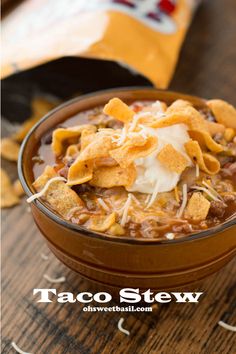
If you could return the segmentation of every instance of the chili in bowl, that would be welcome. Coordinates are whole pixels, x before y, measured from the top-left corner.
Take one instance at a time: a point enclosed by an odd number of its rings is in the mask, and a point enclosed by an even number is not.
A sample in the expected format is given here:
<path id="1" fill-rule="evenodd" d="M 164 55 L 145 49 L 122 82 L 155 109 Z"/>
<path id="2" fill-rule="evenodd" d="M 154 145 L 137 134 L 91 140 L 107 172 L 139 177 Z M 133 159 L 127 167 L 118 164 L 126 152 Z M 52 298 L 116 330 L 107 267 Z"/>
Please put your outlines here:
<path id="1" fill-rule="evenodd" d="M 236 199 L 236 112 L 233 106 L 222 100 L 207 100 L 170 92 L 136 88 L 111 90 L 83 96 L 68 102 L 52 111 L 33 128 L 25 140 L 21 150 L 19 165 L 19 172 L 22 183 L 29 197 L 35 222 L 48 241 L 49 246 L 59 259 L 87 278 L 112 287 L 132 286 L 155 289 L 172 288 L 195 281 L 215 271 L 233 257 L 236 248 L 235 229 Z"/>

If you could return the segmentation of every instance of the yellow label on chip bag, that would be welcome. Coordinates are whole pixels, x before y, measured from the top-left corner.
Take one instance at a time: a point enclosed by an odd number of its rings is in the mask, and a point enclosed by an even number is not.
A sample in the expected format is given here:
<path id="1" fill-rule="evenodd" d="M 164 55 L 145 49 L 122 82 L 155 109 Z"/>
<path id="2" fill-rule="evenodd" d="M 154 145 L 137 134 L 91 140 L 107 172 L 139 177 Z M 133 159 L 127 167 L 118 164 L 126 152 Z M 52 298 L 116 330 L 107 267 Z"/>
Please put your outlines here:
<path id="1" fill-rule="evenodd" d="M 63 0 L 54 1 L 41 0 L 27 0 L 3 20 L 2 35 L 4 51 L 2 61 L 2 76 L 5 77 L 20 70 L 24 70 L 49 61 L 65 56 L 77 56 L 115 61 L 145 76 L 157 87 L 166 88 L 172 76 L 180 48 L 190 22 L 195 6 L 199 1 L 193 0 L 108 0 L 73 1 Z"/>

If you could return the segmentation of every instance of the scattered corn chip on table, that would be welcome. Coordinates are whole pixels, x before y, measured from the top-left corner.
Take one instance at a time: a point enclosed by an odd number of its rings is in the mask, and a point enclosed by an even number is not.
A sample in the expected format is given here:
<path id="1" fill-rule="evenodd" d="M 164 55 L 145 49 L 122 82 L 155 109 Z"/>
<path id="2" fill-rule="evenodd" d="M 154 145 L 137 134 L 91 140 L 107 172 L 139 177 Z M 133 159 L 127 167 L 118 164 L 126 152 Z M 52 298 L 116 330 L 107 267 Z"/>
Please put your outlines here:
<path id="1" fill-rule="evenodd" d="M 33 288 L 56 288 L 60 291 L 70 291 L 75 294 L 87 290 L 87 284 L 79 276 L 62 265 L 49 251 L 34 223 L 24 198 L 20 204 L 12 208 L 2 210 L 2 248 L 3 252 L 2 283 L 3 296 L 2 301 L 2 353 L 6 354 L 15 352 L 11 345 L 13 340 L 23 351 L 36 354 L 115 353 L 195 353 L 235 353 L 236 343 L 236 334 L 217 325 L 219 320 L 236 326 L 236 259 L 230 262 L 224 269 L 201 282 L 195 290 L 206 292 L 199 305 L 189 304 L 176 304 L 160 305 L 150 313 L 91 313 L 82 311 L 82 306 L 78 302 L 73 304 L 61 304 L 55 303 L 47 304 L 37 303 L 33 295 Z M 181 91 L 205 97 L 220 97 L 236 105 L 234 93 L 236 84 L 235 70 L 236 54 L 234 46 L 235 41 L 234 20 L 235 0 L 230 0 L 223 6 L 220 0 L 205 2 L 199 10 L 189 33 L 182 52 L 179 64 L 170 89 Z M 12 181 L 17 179 L 15 163 L 2 160 L 3 167 L 8 173 Z M 44 273 L 56 278 L 66 276 L 66 282 L 59 284 L 50 284 L 44 277 Z M 121 317 L 125 317 L 123 326 L 131 332 L 129 337 L 118 330 L 117 325 Z M 7 135 L 8 124 L 3 124 L 3 134 Z"/>

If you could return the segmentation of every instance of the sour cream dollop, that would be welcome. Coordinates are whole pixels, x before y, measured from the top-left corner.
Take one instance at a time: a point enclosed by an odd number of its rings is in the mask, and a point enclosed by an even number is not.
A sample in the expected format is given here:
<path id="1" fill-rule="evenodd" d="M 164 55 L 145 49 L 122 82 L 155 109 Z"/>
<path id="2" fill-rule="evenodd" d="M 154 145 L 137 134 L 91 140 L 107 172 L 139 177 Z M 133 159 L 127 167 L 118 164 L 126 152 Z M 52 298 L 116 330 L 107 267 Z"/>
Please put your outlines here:
<path id="1" fill-rule="evenodd" d="M 156 129 L 142 126 L 142 130 L 144 134 L 149 135 L 156 136 L 158 139 L 157 149 L 151 154 L 143 158 L 139 158 L 134 161 L 137 171 L 137 176 L 135 181 L 129 189 L 130 192 L 138 192 L 156 195 L 161 192 L 167 192 L 173 190 L 179 181 L 181 174 L 172 171 L 168 169 L 158 161 L 157 156 L 165 145 L 170 144 L 188 160 L 188 166 L 192 166 L 192 163 L 185 151 L 184 144 L 191 139 L 190 138 L 185 124 L 178 124 L 170 126 Z"/>

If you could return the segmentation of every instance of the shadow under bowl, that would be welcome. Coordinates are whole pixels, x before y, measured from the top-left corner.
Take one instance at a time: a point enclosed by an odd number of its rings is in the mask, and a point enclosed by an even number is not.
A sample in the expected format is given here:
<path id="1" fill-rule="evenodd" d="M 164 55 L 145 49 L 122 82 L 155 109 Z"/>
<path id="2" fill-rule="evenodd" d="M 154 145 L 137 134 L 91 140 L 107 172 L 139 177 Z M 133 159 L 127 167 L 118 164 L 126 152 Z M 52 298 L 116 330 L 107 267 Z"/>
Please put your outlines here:
<path id="1" fill-rule="evenodd" d="M 103 289 L 116 290 L 126 287 L 159 290 L 172 290 L 196 282 L 218 270 L 234 257 L 236 253 L 236 222 L 235 217 L 214 228 L 176 240 L 155 240 L 133 239 L 126 237 L 116 237 L 92 232 L 84 228 L 65 221 L 40 200 L 35 200 L 31 205 L 34 220 L 53 253 L 66 265 Z M 144 88 L 113 89 L 82 96 L 65 103 L 50 112 L 35 125 L 24 140 L 21 148 L 18 167 L 20 180 L 27 195 L 31 196 L 34 192 L 32 185 L 33 180 L 32 159 L 39 144 L 42 136 L 59 124 L 81 112 L 103 105 L 111 98 L 118 97 L 128 103 L 138 100 L 162 100 L 169 104 L 177 99 L 186 99 L 192 102 L 195 107 L 204 108 L 206 103 L 203 99 L 178 93 Z"/>

